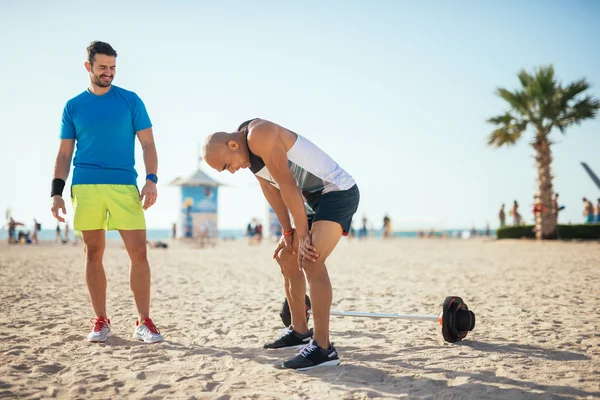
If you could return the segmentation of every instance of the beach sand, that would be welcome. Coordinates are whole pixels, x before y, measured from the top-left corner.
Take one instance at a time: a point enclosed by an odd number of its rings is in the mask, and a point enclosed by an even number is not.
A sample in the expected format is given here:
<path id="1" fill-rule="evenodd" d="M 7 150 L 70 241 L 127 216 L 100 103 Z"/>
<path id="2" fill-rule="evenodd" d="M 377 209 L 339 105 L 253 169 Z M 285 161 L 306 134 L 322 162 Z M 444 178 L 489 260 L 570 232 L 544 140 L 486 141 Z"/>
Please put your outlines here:
<path id="1" fill-rule="evenodd" d="M 330 259 L 329 270 L 334 289 L 333 309 L 438 315 L 446 295 L 460 295 L 477 316 L 477 325 L 464 341 L 453 344 L 444 343 L 438 323 L 350 317 L 331 317 L 331 338 L 340 352 L 341 365 L 300 372 L 278 369 L 278 365 L 295 354 L 294 350 L 262 350 L 262 343 L 275 337 L 282 326 L 278 313 L 284 296 L 279 268 L 270 257 L 274 244 L 250 246 L 242 240 L 202 249 L 176 244 L 167 249 L 148 249 L 152 270 L 152 317 L 165 336 L 165 343 L 148 345 L 131 340 L 136 314 L 128 282 L 128 258 L 119 241 L 109 243 L 104 261 L 108 282 L 108 309 L 114 336 L 102 345 L 85 342 L 93 315 L 84 280 L 82 248 L 69 245 L 9 246 L 0 243 L 0 398 L 233 399 L 355 399 L 378 398 L 473 399 L 600 398 L 600 245 L 596 243 L 429 239 L 350 241 L 344 238 Z"/>

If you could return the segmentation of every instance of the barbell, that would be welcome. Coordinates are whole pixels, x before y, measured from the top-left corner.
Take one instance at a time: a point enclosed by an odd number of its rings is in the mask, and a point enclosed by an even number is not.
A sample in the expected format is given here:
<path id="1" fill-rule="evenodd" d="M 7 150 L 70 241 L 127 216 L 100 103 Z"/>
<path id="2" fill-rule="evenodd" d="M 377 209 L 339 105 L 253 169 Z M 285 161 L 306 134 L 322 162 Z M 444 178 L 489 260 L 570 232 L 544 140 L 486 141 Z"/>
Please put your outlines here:
<path id="1" fill-rule="evenodd" d="M 391 318 L 408 320 L 429 321 L 436 321 L 441 325 L 443 338 L 447 342 L 453 343 L 461 340 L 465 338 L 468 332 L 473 330 L 475 325 L 475 315 L 463 301 L 459 296 L 448 296 L 444 301 L 441 314 L 438 316 L 399 314 L 392 314 L 331 310 L 329 315 L 342 316 L 364 317 L 377 318 Z M 280 317 L 287 328 L 291 325 L 291 313 L 287 299 L 284 300 L 280 312 Z M 307 294 L 305 297 L 305 307 L 307 323 L 312 312 L 310 299 Z"/>

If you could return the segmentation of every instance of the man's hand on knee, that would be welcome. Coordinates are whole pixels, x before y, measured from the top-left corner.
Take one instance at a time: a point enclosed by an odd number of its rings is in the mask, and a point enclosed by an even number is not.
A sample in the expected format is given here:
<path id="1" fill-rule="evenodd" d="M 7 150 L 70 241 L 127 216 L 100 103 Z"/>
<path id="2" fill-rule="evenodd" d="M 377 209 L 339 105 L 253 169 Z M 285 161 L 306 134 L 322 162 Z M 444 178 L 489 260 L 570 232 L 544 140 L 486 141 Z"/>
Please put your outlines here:
<path id="1" fill-rule="evenodd" d="M 295 255 L 297 250 L 294 247 L 294 228 L 289 232 L 283 233 L 282 237 L 281 237 L 277 247 L 273 254 L 273 260 L 277 257 L 279 252 L 284 248 L 288 250 L 290 254 Z"/>

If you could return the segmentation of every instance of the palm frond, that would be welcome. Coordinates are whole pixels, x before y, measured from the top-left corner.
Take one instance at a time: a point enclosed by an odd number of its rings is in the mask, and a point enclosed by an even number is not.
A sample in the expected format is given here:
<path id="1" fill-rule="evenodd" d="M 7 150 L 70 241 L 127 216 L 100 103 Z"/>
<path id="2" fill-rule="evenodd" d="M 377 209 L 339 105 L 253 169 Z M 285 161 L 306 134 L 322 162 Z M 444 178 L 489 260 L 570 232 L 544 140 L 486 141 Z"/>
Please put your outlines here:
<path id="1" fill-rule="evenodd" d="M 555 124 L 563 134 L 565 128 L 573 124 L 577 124 L 586 119 L 594 119 L 600 109 L 600 100 L 588 95 L 571 106 L 562 111 L 555 121 Z"/>
<path id="2" fill-rule="evenodd" d="M 489 118 L 486 122 L 492 124 L 497 124 L 495 125 L 504 124 L 508 124 L 514 119 L 512 115 L 508 112 L 504 114 L 494 117 Z"/>
<path id="3" fill-rule="evenodd" d="M 592 86 L 590 85 L 585 78 L 583 78 L 570 84 L 564 88 L 563 93 L 563 100 L 569 101 L 587 90 Z"/>
<path id="4" fill-rule="evenodd" d="M 530 84 L 533 79 L 532 75 L 531 75 L 524 69 L 523 69 L 519 72 L 518 77 L 523 88 L 527 88 Z"/>
<path id="5" fill-rule="evenodd" d="M 506 89 L 502 88 L 498 88 L 496 93 L 500 97 L 509 103 L 510 107 L 516 111 L 522 114 L 526 115 L 530 112 L 528 103 L 526 95 L 521 91 L 516 91 L 512 92 Z"/>
<path id="6" fill-rule="evenodd" d="M 541 125 L 543 120 L 551 118 L 556 108 L 555 105 L 557 95 L 560 91 L 560 84 L 555 79 L 553 66 L 540 67 L 536 71 L 535 77 L 530 94 L 531 100 L 534 105 L 535 114 L 535 118 Z"/>
<path id="7" fill-rule="evenodd" d="M 538 89 L 540 94 L 551 95 L 557 87 L 557 83 L 554 77 L 554 69 L 552 65 L 540 67 L 536 70 L 534 81 L 537 90 Z"/>
<path id="8" fill-rule="evenodd" d="M 524 120 L 517 120 L 514 116 L 507 112 L 505 114 L 494 117 L 488 119 L 486 122 L 500 126 L 490 134 L 488 138 L 488 145 L 498 147 L 505 145 L 514 145 L 520 138 L 527 127 L 528 121 Z"/>

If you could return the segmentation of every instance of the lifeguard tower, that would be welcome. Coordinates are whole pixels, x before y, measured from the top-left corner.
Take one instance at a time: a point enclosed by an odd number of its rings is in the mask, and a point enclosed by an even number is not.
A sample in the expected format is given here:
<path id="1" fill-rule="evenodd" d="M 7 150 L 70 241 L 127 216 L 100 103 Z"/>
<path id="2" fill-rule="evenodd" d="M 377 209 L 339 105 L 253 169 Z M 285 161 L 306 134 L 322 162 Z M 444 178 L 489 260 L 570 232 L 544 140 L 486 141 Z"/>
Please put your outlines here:
<path id="1" fill-rule="evenodd" d="M 198 238 L 203 239 L 207 238 L 214 239 L 218 236 L 218 189 L 221 185 L 202 171 L 202 159 L 200 156 L 197 170 L 188 177 L 184 178 L 179 177 L 170 182 L 170 185 L 180 187 L 181 191 L 177 229 L 177 238 Z"/>

